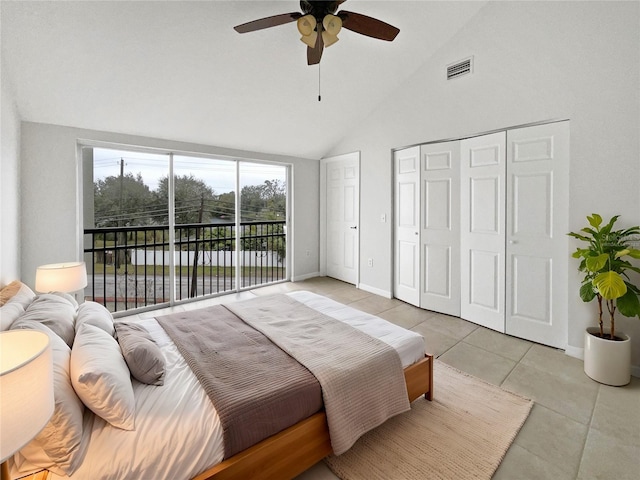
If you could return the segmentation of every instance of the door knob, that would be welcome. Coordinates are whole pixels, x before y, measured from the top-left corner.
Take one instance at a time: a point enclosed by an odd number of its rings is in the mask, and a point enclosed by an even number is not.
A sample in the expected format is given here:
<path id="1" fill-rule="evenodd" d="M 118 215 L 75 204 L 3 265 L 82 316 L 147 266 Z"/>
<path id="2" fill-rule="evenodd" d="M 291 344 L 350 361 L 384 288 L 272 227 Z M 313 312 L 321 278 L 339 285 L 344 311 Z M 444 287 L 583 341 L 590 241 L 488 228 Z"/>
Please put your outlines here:
<path id="1" fill-rule="evenodd" d="M 350 229 L 357 229 L 357 226 L 351 226 Z"/>

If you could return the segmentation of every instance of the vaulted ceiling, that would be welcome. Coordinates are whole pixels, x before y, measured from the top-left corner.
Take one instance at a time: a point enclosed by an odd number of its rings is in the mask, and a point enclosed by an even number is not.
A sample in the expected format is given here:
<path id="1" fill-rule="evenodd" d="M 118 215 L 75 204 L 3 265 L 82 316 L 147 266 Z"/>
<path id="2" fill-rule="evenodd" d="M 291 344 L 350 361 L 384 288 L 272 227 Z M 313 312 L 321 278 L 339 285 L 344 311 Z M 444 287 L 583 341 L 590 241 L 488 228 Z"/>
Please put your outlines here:
<path id="1" fill-rule="evenodd" d="M 384 100 L 476 15 L 485 2 L 427 1 L 380 1 L 348 0 L 341 8 L 378 18 L 401 29 L 394 42 L 380 41 L 343 29 L 339 42 L 325 50 L 320 66 L 307 66 L 305 47 L 294 23 L 240 35 L 232 27 L 262 17 L 301 10 L 297 1 L 90 1 L 72 2 L 50 1 L 0 1 L 3 79 L 9 79 L 22 120 L 184 141 L 237 149 L 310 158 L 321 158 Z"/>

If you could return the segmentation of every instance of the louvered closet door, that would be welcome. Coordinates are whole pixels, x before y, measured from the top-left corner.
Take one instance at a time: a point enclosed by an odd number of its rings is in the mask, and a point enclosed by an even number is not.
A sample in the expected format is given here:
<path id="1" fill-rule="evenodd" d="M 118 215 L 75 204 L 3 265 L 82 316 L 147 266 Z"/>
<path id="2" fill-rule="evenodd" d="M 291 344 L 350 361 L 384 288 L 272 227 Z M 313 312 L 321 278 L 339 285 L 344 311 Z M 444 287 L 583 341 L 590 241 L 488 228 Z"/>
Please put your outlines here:
<path id="1" fill-rule="evenodd" d="M 460 141 L 421 145 L 421 251 L 420 250 L 422 282 L 420 305 L 423 308 L 455 316 L 460 316 L 460 200 L 459 185 Z"/>
<path id="2" fill-rule="evenodd" d="M 420 146 L 394 152 L 395 203 L 394 221 L 394 297 L 417 306 L 420 302 L 420 216 L 419 212 L 420 204 Z"/>
<path id="3" fill-rule="evenodd" d="M 567 286 L 568 176 L 569 154 L 569 122 L 556 123 L 509 130 L 507 134 L 507 188 L 508 202 L 506 258 L 507 279 L 506 288 L 506 333 L 555 347 L 565 348 L 567 337 Z"/>
<path id="4" fill-rule="evenodd" d="M 461 140 L 460 182 L 461 196 L 461 317 L 470 321 L 501 332 L 505 331 L 505 156 L 506 132 L 492 134 Z"/>

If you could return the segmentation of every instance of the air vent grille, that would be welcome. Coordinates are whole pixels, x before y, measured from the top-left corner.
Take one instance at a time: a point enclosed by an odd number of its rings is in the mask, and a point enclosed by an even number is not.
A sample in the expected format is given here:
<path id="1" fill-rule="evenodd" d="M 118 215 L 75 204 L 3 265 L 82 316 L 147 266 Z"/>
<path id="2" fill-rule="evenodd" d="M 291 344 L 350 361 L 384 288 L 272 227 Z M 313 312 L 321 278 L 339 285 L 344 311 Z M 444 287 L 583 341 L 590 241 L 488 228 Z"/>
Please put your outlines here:
<path id="1" fill-rule="evenodd" d="M 473 57 L 469 57 L 469 58 L 456 62 L 447 66 L 447 80 L 453 79 L 466 74 L 472 73 L 473 65 Z"/>

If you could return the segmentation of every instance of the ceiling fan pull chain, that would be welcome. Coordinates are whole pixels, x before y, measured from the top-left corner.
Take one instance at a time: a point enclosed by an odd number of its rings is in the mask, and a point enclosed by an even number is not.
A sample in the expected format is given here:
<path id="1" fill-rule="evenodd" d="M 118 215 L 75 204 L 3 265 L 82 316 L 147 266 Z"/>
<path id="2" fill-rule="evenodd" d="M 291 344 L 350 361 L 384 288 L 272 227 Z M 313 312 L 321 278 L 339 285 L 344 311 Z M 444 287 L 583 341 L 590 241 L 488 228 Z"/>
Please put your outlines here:
<path id="1" fill-rule="evenodd" d="M 318 100 L 320 103 L 321 99 L 321 91 L 320 74 L 320 63 L 318 63 Z"/>

